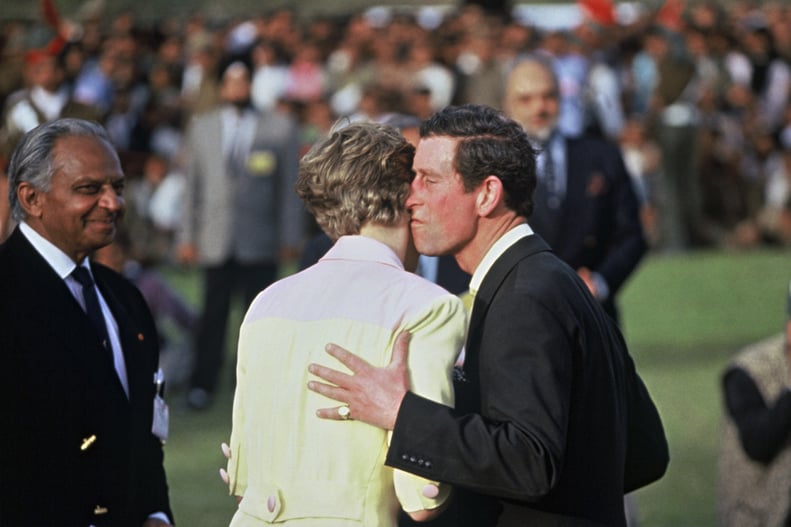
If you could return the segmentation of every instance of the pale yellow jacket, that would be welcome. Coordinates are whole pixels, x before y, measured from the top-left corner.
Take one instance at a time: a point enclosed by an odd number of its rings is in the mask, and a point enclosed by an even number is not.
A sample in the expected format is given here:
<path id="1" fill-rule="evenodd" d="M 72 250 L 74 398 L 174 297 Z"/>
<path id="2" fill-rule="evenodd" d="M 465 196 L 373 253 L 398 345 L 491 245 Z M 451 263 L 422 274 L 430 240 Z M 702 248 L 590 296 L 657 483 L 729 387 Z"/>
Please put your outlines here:
<path id="1" fill-rule="evenodd" d="M 324 258 L 311 268 L 273 284 L 256 298 L 245 317 L 240 333 L 229 468 L 231 494 L 244 496 L 231 525 L 239 527 L 280 523 L 317 527 L 356 526 L 395 526 L 399 505 L 408 511 L 436 508 L 448 498 L 450 487 L 386 467 L 384 461 L 390 434 L 361 422 L 321 420 L 314 414 L 318 408 L 335 406 L 334 402 L 306 389 L 309 362 L 320 363 L 338 369 L 344 367 L 323 350 L 329 341 L 345 347 L 378 367 L 389 363 L 393 343 L 400 330 L 412 332 L 409 355 L 411 391 L 447 405 L 453 405 L 452 368 L 462 346 L 466 327 L 466 312 L 461 300 L 438 286 L 404 270 L 396 255 L 385 245 L 363 236 L 342 237 Z M 438 484 L 440 491 L 436 499 L 427 498 L 422 491 L 427 484 Z"/>

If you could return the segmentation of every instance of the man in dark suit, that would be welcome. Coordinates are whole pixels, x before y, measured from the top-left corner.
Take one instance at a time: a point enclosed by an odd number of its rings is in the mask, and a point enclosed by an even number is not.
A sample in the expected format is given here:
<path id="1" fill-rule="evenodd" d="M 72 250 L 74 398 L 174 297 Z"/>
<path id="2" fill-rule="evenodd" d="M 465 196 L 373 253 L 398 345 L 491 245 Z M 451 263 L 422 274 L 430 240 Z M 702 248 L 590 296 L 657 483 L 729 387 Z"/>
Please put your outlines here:
<path id="1" fill-rule="evenodd" d="M 23 136 L 10 161 L 9 172 L 11 214 L 20 223 L 0 250 L 0 410 L 7 423 L 0 434 L 0 525 L 17 527 L 41 525 L 159 527 L 172 524 L 161 442 L 167 435 L 166 409 L 154 381 L 158 360 L 158 340 L 152 317 L 140 293 L 118 274 L 87 259 L 93 251 L 110 243 L 125 209 L 122 194 L 124 178 L 118 157 L 103 129 L 92 122 L 74 119 L 60 119 L 39 126 Z"/>
<path id="2" fill-rule="evenodd" d="M 617 321 L 618 314 L 614 297 L 637 266 L 647 249 L 639 216 L 639 205 L 618 146 L 602 138 L 589 136 L 566 137 L 557 129 L 560 107 L 557 80 L 550 65 L 537 57 L 522 58 L 512 69 L 507 80 L 503 104 L 505 113 L 521 125 L 538 151 L 537 164 L 538 179 L 530 225 L 550 246 L 556 254 L 577 272 L 607 312 Z"/>
<path id="3" fill-rule="evenodd" d="M 445 515 L 450 526 L 624 526 L 623 494 L 662 477 L 668 462 L 667 444 L 659 414 L 637 373 L 618 328 L 592 296 L 576 272 L 558 258 L 528 224 L 536 181 L 534 151 L 521 126 L 489 107 L 471 105 L 444 109 L 423 124 L 414 162 L 415 176 L 407 203 L 415 245 L 422 254 L 454 254 L 461 268 L 472 274 L 470 288 L 474 296 L 461 383 L 456 384 L 456 409 L 423 399 L 410 392 L 405 367 L 407 338 L 399 337 L 390 366 L 376 369 L 340 347 L 328 345 L 329 352 L 352 370 L 353 376 L 312 363 L 310 371 L 331 384 L 311 380 L 308 388 L 345 404 L 341 407 L 318 409 L 318 416 L 331 419 L 355 419 L 394 431 L 386 462 L 390 466 L 457 486 L 458 497 Z"/>

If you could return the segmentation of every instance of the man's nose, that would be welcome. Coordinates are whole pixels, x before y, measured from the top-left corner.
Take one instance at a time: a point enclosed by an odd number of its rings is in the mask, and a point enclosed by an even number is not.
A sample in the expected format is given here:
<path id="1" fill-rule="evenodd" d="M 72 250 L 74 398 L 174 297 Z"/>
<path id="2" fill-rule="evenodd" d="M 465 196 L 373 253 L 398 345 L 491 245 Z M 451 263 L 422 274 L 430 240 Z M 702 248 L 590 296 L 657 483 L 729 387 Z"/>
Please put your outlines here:
<path id="1" fill-rule="evenodd" d="M 116 191 L 116 189 L 109 185 L 106 185 L 103 189 L 100 201 L 101 206 L 109 210 L 116 211 L 122 209 L 124 206 L 124 197 Z"/>
<path id="2" fill-rule="evenodd" d="M 411 184 L 409 192 L 405 204 L 405 206 L 408 211 L 415 205 L 416 201 L 416 195 L 417 193 L 415 180 Z"/>

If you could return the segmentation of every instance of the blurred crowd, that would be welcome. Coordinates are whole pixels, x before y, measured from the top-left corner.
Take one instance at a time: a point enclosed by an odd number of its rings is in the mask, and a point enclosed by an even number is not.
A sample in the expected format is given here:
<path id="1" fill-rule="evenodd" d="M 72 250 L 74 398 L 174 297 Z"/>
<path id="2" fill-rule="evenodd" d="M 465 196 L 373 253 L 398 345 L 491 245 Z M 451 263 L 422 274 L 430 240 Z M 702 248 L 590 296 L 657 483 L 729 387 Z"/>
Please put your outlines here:
<path id="1" fill-rule="evenodd" d="M 37 120 L 57 117 L 69 108 L 70 114 L 96 119 L 105 125 L 120 153 L 127 176 L 128 227 L 135 259 L 161 263 L 172 257 L 174 234 L 178 229 L 183 188 L 183 136 L 188 123 L 196 115 L 217 106 L 219 70 L 231 60 L 244 60 L 252 69 L 252 103 L 258 108 L 289 113 L 300 125 L 301 152 L 327 133 L 338 119 L 356 120 L 396 113 L 425 117 L 449 104 L 482 103 L 500 108 L 506 71 L 516 58 L 531 51 L 548 55 L 554 62 L 559 80 L 564 132 L 598 134 L 619 143 L 642 205 L 641 218 L 652 250 L 670 251 L 709 247 L 748 247 L 791 244 L 791 109 L 788 104 L 791 81 L 791 7 L 779 2 L 688 2 L 670 0 L 651 7 L 642 6 L 626 21 L 617 18 L 615 6 L 605 1 L 578 2 L 584 15 L 579 24 L 554 30 L 513 15 L 511 10 L 491 11 L 472 3 L 435 11 L 382 8 L 305 18 L 293 9 L 281 8 L 223 20 L 211 19 L 200 13 L 153 21 L 140 21 L 131 10 L 112 14 L 94 2 L 72 17 L 59 14 L 52 2 L 44 2 L 40 21 L 0 21 L 0 99 L 3 108 L 2 155 L 7 156 L 16 139 Z M 0 239 L 9 232 L 9 221 L 0 208 Z"/>

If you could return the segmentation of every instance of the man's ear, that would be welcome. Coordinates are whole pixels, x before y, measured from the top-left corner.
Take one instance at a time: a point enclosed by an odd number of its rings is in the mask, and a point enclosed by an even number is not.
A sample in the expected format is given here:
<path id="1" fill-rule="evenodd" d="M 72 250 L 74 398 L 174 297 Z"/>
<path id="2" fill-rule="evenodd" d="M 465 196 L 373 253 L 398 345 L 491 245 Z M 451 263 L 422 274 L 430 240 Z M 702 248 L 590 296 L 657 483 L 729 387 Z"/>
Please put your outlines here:
<path id="1" fill-rule="evenodd" d="M 503 198 L 503 188 L 501 180 L 497 177 L 493 175 L 488 175 L 479 186 L 476 202 L 478 214 L 482 217 L 490 215 L 500 204 Z"/>
<path id="2" fill-rule="evenodd" d="M 20 204 L 29 217 L 40 218 L 43 208 L 43 197 L 44 193 L 38 188 L 27 182 L 21 182 L 18 186 L 16 192 Z"/>

